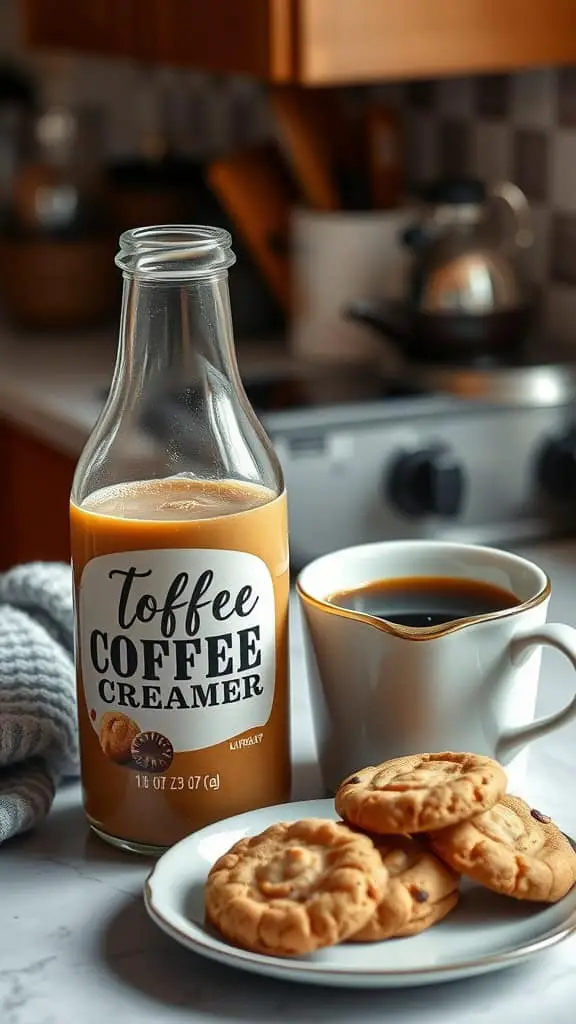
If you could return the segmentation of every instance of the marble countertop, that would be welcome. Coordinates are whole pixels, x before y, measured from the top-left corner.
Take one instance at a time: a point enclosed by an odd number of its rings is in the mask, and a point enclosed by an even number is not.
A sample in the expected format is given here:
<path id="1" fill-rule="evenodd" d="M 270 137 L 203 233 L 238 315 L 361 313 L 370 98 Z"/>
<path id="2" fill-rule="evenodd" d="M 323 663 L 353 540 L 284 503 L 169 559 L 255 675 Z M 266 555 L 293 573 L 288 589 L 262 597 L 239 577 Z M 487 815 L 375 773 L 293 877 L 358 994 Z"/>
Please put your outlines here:
<path id="1" fill-rule="evenodd" d="M 340 1024 L 356 1021 L 431 1024 L 535 1024 L 545 1019 L 561 1024 L 573 1022 L 576 997 L 576 938 L 571 939 L 529 963 L 495 975 L 426 989 L 376 992 L 320 989 L 269 980 L 241 973 L 204 960 L 180 948 L 154 926 L 145 913 L 141 893 L 150 862 L 108 848 L 88 832 L 83 819 L 78 784 L 61 789 L 49 818 L 36 832 L 9 842 L 0 852 L 0 1024 L 98 1024 L 106 1020 L 128 1024 L 188 1024 L 192 1022 L 322 1022 Z M 576 835 L 576 803 L 573 798 L 576 763 L 576 723 L 533 745 L 526 797 L 552 814 L 566 832 Z M 295 797 L 320 795 L 310 723 L 299 623 L 293 614 L 292 647 Z M 523 552 L 541 563 L 553 580 L 552 619 L 576 622 L 576 543 L 543 545 Z M 574 691 L 574 671 L 565 659 L 545 651 L 538 712 L 546 713 L 567 702 Z"/>

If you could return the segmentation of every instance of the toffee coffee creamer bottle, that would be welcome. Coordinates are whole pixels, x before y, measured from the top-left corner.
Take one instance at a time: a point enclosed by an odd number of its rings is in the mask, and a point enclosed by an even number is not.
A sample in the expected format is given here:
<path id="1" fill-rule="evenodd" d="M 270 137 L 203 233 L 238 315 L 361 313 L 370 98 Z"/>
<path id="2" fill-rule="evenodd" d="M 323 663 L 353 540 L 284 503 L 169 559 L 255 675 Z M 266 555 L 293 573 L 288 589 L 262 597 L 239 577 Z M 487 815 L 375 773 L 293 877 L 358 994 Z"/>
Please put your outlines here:
<path id="1" fill-rule="evenodd" d="M 227 277 L 234 260 L 229 233 L 210 227 L 167 226 L 136 229 L 122 235 L 116 261 L 123 273 L 124 287 L 118 354 L 109 397 L 77 466 L 71 496 L 71 542 L 75 589 L 76 649 L 82 780 L 86 813 L 93 829 L 109 842 L 142 853 L 158 852 L 194 830 L 228 816 L 290 798 L 288 662 L 288 612 L 289 578 L 286 499 L 280 465 L 243 391 L 235 358 Z"/>

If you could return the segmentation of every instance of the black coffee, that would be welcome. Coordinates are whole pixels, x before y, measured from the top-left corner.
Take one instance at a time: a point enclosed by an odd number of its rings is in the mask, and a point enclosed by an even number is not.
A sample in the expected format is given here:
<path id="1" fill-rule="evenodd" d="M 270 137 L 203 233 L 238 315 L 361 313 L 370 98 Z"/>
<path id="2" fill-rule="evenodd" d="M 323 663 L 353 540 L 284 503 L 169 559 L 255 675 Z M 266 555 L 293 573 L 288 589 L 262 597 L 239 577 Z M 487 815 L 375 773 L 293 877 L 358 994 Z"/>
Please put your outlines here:
<path id="1" fill-rule="evenodd" d="M 373 582 L 360 588 L 335 593 L 327 598 L 329 602 L 343 608 L 359 611 L 401 625 L 420 628 L 434 626 L 460 619 L 490 614 L 517 606 L 521 602 L 513 593 L 494 585 L 478 581 L 445 577 L 408 577 Z"/>

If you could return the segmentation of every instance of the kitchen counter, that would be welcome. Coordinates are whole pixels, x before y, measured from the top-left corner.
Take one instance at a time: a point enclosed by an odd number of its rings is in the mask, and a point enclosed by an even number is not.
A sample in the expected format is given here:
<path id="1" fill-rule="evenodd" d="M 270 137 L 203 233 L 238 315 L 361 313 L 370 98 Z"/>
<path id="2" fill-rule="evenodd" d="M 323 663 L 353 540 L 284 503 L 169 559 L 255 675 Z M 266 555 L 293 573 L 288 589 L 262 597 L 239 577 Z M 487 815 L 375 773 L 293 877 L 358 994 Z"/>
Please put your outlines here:
<path id="1" fill-rule="evenodd" d="M 145 913 L 141 893 L 150 862 L 115 851 L 88 833 L 83 820 L 77 783 L 62 789 L 47 822 L 33 834 L 16 839 L 0 849 L 0 1024 L 99 1024 L 103 1020 L 127 1024 L 189 1024 L 193 1022 L 339 1022 L 439 1024 L 536 1024 L 544 1019 L 563 1024 L 573 1021 L 576 998 L 576 937 L 528 963 L 494 975 L 428 989 L 382 992 L 359 992 L 298 986 L 244 974 L 202 959 L 180 948 L 154 926 Z M 573 796 L 576 765 L 576 727 L 575 723 L 533 745 L 525 796 L 554 817 L 565 831 L 576 836 L 576 803 Z M 293 615 L 292 658 L 295 784 L 296 798 L 320 795 L 310 723 L 299 622 Z M 576 623 L 576 542 L 527 548 L 523 553 L 538 560 L 553 581 L 552 618 Z M 575 689 L 574 671 L 565 659 L 545 651 L 538 709 L 542 715 L 568 702 Z"/>
<path id="2" fill-rule="evenodd" d="M 12 331 L 4 324 L 0 324 L 0 416 L 60 451 L 74 458 L 78 457 L 102 407 L 104 390 L 110 384 L 117 348 L 117 331 L 71 333 L 63 336 L 21 333 Z M 259 372 L 272 371 L 289 365 L 290 361 L 282 342 L 239 342 L 236 347 L 241 372 Z"/>

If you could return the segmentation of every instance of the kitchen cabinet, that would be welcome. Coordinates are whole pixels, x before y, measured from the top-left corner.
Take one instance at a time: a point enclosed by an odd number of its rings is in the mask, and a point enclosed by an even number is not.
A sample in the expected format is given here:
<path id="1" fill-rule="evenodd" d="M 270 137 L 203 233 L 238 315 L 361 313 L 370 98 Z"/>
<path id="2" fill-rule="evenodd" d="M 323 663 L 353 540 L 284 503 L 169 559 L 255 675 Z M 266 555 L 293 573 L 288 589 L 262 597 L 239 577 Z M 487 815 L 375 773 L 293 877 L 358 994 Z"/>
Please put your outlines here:
<path id="1" fill-rule="evenodd" d="M 24 0 L 25 26 L 26 36 L 32 43 L 44 46 L 119 56 L 133 56 L 135 44 L 138 34 L 139 0 L 51 0 Z"/>
<path id="2" fill-rule="evenodd" d="M 0 571 L 18 563 L 36 560 L 57 560 L 70 561 L 68 503 L 75 464 L 74 460 L 18 428 L 0 420 L 0 454 L 3 470 L 2 489 L 0 495 Z"/>
<path id="3" fill-rule="evenodd" d="M 523 0 L 81 0 L 24 0 L 26 35 L 31 45 L 70 48 L 77 51 L 130 56 L 138 59 L 220 73 L 247 74 L 271 81 L 317 85 L 399 78 L 429 77 L 472 72 L 486 72 L 576 61 L 576 5 L 573 0 L 550 0 L 545 4 Z"/>

